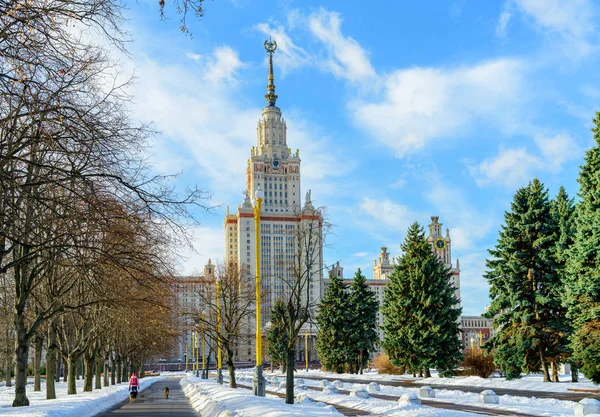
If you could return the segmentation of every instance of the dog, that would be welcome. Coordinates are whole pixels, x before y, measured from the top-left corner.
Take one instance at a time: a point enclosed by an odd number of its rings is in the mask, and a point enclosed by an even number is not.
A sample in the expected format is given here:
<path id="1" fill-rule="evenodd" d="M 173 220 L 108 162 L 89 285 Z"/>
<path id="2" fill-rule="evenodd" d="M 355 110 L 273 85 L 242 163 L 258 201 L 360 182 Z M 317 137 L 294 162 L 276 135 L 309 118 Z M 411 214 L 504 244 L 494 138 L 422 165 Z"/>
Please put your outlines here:
<path id="1" fill-rule="evenodd" d="M 166 387 L 164 389 L 164 395 L 165 399 L 168 399 L 169 395 L 169 389 L 170 388 Z"/>

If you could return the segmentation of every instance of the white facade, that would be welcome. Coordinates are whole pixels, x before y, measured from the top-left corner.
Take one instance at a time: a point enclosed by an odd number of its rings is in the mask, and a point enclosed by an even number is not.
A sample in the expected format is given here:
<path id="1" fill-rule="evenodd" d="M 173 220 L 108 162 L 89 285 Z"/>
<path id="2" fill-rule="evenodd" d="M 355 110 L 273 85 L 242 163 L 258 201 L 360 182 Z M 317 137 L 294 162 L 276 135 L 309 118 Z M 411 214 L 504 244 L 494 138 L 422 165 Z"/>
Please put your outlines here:
<path id="1" fill-rule="evenodd" d="M 275 300 L 289 298 L 290 290 L 289 283 L 293 282 L 297 269 L 306 265 L 299 265 L 299 245 L 304 245 L 299 237 L 310 227 L 316 227 L 313 239 L 305 247 L 314 254 L 308 296 L 312 305 L 316 306 L 322 295 L 323 290 L 322 257 L 322 219 L 319 211 L 313 208 L 310 189 L 305 195 L 304 205 L 301 201 L 301 161 L 298 150 L 292 152 L 287 143 L 287 126 L 280 109 L 275 105 L 276 101 L 271 52 L 269 62 L 267 103 L 257 124 L 257 144 L 251 148 L 246 169 L 245 197 L 243 203 L 239 205 L 236 213 L 230 213 L 228 206 L 224 222 L 225 231 L 225 261 L 235 260 L 241 265 L 247 265 L 250 273 L 254 275 L 256 268 L 256 226 L 253 206 L 257 203 L 251 200 L 259 187 L 264 191 L 264 195 L 260 217 L 260 261 L 261 289 L 263 297 L 261 312 L 261 318 L 263 329 L 269 320 L 271 308 Z M 253 319 L 249 317 L 247 325 L 250 333 L 254 334 Z M 253 345 L 248 348 L 255 350 Z"/>

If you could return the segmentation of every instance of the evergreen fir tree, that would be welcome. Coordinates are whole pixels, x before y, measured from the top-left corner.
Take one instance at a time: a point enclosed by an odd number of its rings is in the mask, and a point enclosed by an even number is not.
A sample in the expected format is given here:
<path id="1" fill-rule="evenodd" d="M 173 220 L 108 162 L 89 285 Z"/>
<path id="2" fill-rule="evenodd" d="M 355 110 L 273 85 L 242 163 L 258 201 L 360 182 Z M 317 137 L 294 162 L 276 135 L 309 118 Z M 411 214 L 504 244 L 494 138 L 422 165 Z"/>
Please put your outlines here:
<path id="1" fill-rule="evenodd" d="M 551 203 L 551 212 L 556 228 L 555 255 L 556 269 L 559 275 L 561 285 L 557 287 L 556 297 L 562 298 L 565 291 L 565 283 L 567 278 L 566 269 L 566 264 L 568 257 L 568 251 L 572 247 L 575 232 L 574 227 L 574 216 L 575 208 L 573 200 L 568 195 L 564 187 L 561 186 L 556 197 Z M 554 362 L 552 378 L 554 382 L 558 382 L 558 364 L 563 363 L 570 359 L 571 355 L 571 350 L 569 344 L 569 338 L 572 332 L 572 327 L 569 321 L 566 317 L 566 308 L 563 303 L 561 310 L 557 312 L 556 323 L 556 341 L 555 352 L 553 352 Z M 573 382 L 577 382 L 577 367 L 575 362 L 571 360 L 571 373 Z"/>
<path id="2" fill-rule="evenodd" d="M 536 372 L 541 368 L 544 372 L 544 380 L 549 381 L 548 359 L 557 343 L 556 334 L 558 327 L 557 317 L 561 311 L 561 301 L 558 295 L 561 286 L 559 276 L 556 270 L 555 253 L 556 228 L 551 214 L 547 191 L 539 180 L 535 179 L 528 186 L 518 190 L 511 205 L 511 211 L 505 213 L 505 223 L 502 227 L 496 247 L 488 252 L 493 257 L 486 262 L 488 272 L 484 275 L 490 285 L 491 304 L 485 316 L 493 319 L 497 332 L 491 343 L 499 354 L 495 356 L 496 363 L 507 372 L 507 377 L 517 377 L 520 371 Z M 516 358 L 511 355 L 521 356 Z"/>
<path id="3" fill-rule="evenodd" d="M 576 209 L 574 245 L 568 253 L 565 303 L 568 308 L 568 316 L 574 328 L 571 340 L 574 358 L 580 363 L 581 369 L 585 376 L 596 383 L 600 383 L 600 173 L 600 112 L 597 112 L 594 120 L 593 135 L 596 145 L 586 152 L 585 163 L 581 168 L 578 180 L 580 187 L 579 191 L 580 203 Z"/>
<path id="4" fill-rule="evenodd" d="M 359 268 L 355 275 L 350 288 L 349 302 L 350 308 L 350 319 L 348 327 L 349 331 L 349 347 L 352 352 L 349 362 L 350 371 L 362 374 L 363 367 L 368 364 L 369 354 L 375 347 L 378 341 L 377 324 L 377 316 L 379 305 L 375 294 L 366 283 L 366 279 Z"/>
<path id="5" fill-rule="evenodd" d="M 390 285 L 386 288 L 382 310 L 384 318 L 384 339 L 382 344 L 392 363 L 396 366 L 404 367 L 413 371 L 422 370 L 428 372 L 429 368 L 436 368 L 443 374 L 450 374 L 461 359 L 458 320 L 462 310 L 456 307 L 458 301 L 455 296 L 455 289 L 452 283 L 452 272 L 433 254 L 431 245 L 426 239 L 423 230 L 416 221 L 409 227 L 407 235 L 401 246 L 403 253 L 390 276 Z"/>
<path id="6" fill-rule="evenodd" d="M 275 301 L 275 302 L 271 310 L 271 326 L 267 333 L 267 340 L 270 359 L 272 364 L 276 363 L 281 365 L 282 370 L 286 370 L 286 361 L 287 357 L 286 352 L 286 347 L 288 338 L 286 321 L 287 317 L 285 303 L 279 299 Z"/>
<path id="7" fill-rule="evenodd" d="M 316 320 L 319 327 L 316 346 L 321 364 L 325 370 L 341 373 L 344 372 L 347 363 L 350 351 L 348 338 L 350 321 L 349 310 L 349 296 L 347 292 L 347 287 L 343 282 L 341 277 L 332 276 L 324 296 L 319 303 Z"/>

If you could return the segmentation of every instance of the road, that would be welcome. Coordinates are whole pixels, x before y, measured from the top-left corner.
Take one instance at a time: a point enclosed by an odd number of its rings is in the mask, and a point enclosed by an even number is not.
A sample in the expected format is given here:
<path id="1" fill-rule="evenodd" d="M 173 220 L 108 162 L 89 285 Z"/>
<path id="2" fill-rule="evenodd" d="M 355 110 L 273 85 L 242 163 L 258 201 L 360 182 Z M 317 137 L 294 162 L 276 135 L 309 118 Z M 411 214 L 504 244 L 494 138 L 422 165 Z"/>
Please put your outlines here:
<path id="1" fill-rule="evenodd" d="M 181 375 L 178 377 L 168 377 L 162 380 L 157 381 L 139 393 L 135 403 L 130 403 L 128 399 L 124 400 L 122 403 L 105 412 L 99 414 L 94 417 L 198 417 L 198 413 L 191 407 L 182 390 L 180 384 Z M 164 398 L 164 388 L 168 386 L 170 391 L 168 400 Z"/>

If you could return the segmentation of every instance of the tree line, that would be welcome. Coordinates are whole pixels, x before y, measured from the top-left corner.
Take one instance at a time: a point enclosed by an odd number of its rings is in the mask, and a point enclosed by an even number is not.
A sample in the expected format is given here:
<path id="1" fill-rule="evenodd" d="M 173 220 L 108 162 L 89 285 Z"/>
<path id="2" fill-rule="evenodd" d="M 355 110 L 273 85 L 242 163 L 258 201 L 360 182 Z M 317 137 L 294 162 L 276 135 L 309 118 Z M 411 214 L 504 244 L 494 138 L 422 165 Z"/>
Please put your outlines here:
<path id="1" fill-rule="evenodd" d="M 146 357 L 162 349 L 173 337 L 167 306 L 170 290 L 167 277 L 172 273 L 174 244 L 187 242 L 186 224 L 191 221 L 189 207 L 206 208 L 200 203 L 206 196 L 196 188 L 180 195 L 174 190 L 168 177 L 154 175 L 146 162 L 147 140 L 155 133 L 149 126 L 134 120 L 130 115 L 129 81 L 118 78 L 118 66 L 110 55 L 110 49 L 124 50 L 129 37 L 123 29 L 123 4 L 117 1 L 95 0 L 77 1 L 52 0 L 48 1 L 0 1 L 0 193 L 0 308 L 3 314 L 1 321 L 5 378 L 9 379 L 14 368 L 15 394 L 13 406 L 29 405 L 26 392 L 29 350 L 34 347 L 35 390 L 39 388 L 40 357 L 45 344 L 46 358 L 47 398 L 55 398 L 54 371 L 57 358 L 67 365 L 68 394 L 75 393 L 76 368 L 81 361 L 85 364 L 85 390 L 92 390 L 91 376 L 103 369 L 106 379 L 108 359 L 113 366 L 140 367 Z M 99 34 L 107 47 L 86 38 L 89 31 Z M 177 1 L 181 3 L 201 7 L 201 1 Z M 123 373 L 113 370 L 113 377 Z"/>
<path id="2" fill-rule="evenodd" d="M 488 270 L 485 275 L 490 285 L 491 304 L 485 316 L 492 319 L 497 331 L 496 335 L 486 343 L 486 348 L 494 351 L 495 362 L 506 374 L 507 378 L 519 378 L 522 372 L 543 372 L 544 381 L 558 381 L 558 365 L 565 363 L 571 363 L 573 381 L 577 381 L 577 370 L 596 383 L 600 382 L 600 282 L 598 274 L 600 263 L 600 159 L 600 112 L 596 112 L 592 132 L 596 145 L 587 151 L 579 175 L 579 200 L 576 204 L 561 185 L 555 199 L 549 199 L 548 190 L 537 178 L 516 191 L 509 211 L 505 212 L 504 221 L 495 248 L 489 250 L 491 257 L 486 263 Z"/>

